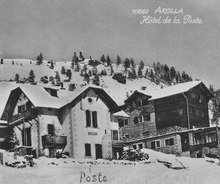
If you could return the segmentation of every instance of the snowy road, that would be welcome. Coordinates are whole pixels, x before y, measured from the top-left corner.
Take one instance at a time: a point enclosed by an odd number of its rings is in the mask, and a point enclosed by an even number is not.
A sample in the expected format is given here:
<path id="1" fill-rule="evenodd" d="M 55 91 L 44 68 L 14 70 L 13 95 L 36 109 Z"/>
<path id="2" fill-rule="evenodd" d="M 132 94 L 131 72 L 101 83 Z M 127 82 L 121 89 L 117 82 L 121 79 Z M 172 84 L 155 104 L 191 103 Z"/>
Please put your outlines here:
<path id="1" fill-rule="evenodd" d="M 206 162 L 205 159 L 196 159 L 181 157 L 176 158 L 181 161 L 187 169 L 176 170 L 168 168 L 161 163 L 156 162 L 145 164 L 141 164 L 137 163 L 132 165 L 123 165 L 119 162 L 100 163 L 94 165 L 89 163 L 84 163 L 84 161 L 75 161 L 72 159 L 48 159 L 44 158 L 37 161 L 38 165 L 33 168 L 29 168 L 17 169 L 4 166 L 0 166 L 0 183 L 7 184 L 60 184 L 91 183 L 132 184 L 136 183 L 137 184 L 185 184 L 214 184 L 220 183 L 220 167 L 215 163 Z M 107 181 L 102 180 L 104 176 Z M 47 165 L 52 162 L 55 164 Z M 99 178 L 100 173 L 101 177 Z"/>

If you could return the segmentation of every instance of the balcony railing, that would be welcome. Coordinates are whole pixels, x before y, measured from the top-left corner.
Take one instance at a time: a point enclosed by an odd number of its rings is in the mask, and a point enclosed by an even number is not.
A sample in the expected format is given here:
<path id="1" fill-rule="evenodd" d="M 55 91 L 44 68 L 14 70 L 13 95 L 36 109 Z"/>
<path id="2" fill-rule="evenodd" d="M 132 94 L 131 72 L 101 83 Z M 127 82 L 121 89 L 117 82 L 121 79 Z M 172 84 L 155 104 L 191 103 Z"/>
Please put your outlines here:
<path id="1" fill-rule="evenodd" d="M 59 136 L 49 135 L 45 135 L 43 136 L 42 137 L 42 143 L 43 147 L 48 148 L 56 148 L 63 149 L 67 144 L 67 136 Z"/>
<path id="2" fill-rule="evenodd" d="M 123 147 L 124 142 L 120 140 L 112 140 L 112 146 L 115 147 Z"/>
<path id="3" fill-rule="evenodd" d="M 37 114 L 37 110 L 35 109 L 30 109 L 24 112 L 22 112 L 13 116 L 8 120 L 9 124 L 13 124 L 17 122 L 20 122 L 18 121 L 24 119 L 26 120 L 35 118 Z"/>
<path id="4" fill-rule="evenodd" d="M 195 151 L 200 150 L 205 147 L 213 148 L 217 148 L 218 147 L 218 143 L 216 142 L 210 142 L 212 143 L 207 143 L 194 145 L 190 145 L 190 151 Z"/>

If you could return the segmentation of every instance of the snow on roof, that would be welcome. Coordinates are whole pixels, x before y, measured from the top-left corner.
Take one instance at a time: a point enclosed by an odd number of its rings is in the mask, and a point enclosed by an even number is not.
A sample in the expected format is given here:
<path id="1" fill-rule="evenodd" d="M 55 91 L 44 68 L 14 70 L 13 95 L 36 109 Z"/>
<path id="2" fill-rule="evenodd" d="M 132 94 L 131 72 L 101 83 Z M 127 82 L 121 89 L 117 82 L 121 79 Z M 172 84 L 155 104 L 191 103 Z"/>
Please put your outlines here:
<path id="1" fill-rule="evenodd" d="M 52 96 L 42 87 L 27 85 L 20 85 L 20 88 L 31 102 L 32 102 L 35 107 L 39 107 L 56 108 L 60 108 L 60 104 L 61 105 L 57 97 L 54 97 Z"/>
<path id="2" fill-rule="evenodd" d="M 155 92 L 150 100 L 153 100 L 166 97 L 181 93 L 187 92 L 188 91 L 194 87 L 201 83 L 201 81 L 190 81 L 192 82 L 188 82 L 175 85 L 164 88 L 159 90 L 155 90 Z"/>
<path id="3" fill-rule="evenodd" d="M 119 111 L 111 115 L 124 117 L 126 118 L 129 118 L 130 116 L 122 110 L 120 111 Z"/>
<path id="4" fill-rule="evenodd" d="M 63 106 L 69 103 L 70 103 L 78 96 L 84 91 L 88 88 L 90 87 L 100 89 L 104 89 L 98 86 L 94 85 L 90 84 L 92 85 L 86 85 L 82 87 L 78 88 L 77 88 L 73 91 L 62 90 L 58 91 L 58 96 L 60 97 L 59 101 L 61 106 Z"/>

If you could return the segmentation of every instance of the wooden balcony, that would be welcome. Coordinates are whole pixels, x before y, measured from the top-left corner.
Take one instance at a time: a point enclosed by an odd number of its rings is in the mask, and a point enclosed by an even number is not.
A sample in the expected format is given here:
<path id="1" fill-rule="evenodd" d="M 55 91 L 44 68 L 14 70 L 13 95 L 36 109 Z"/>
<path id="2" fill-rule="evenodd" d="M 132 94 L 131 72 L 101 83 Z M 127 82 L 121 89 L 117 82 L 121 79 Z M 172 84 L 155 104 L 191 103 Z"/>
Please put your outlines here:
<path id="1" fill-rule="evenodd" d="M 37 110 L 32 108 L 24 112 L 22 112 L 13 116 L 8 119 L 9 125 L 14 125 L 18 124 L 23 120 L 30 120 L 36 117 L 37 117 Z"/>
<path id="2" fill-rule="evenodd" d="M 205 147 L 213 148 L 217 148 L 218 147 L 218 143 L 216 142 L 210 142 L 212 143 L 207 143 L 194 145 L 190 145 L 190 151 L 195 151 L 200 150 Z"/>
<path id="3" fill-rule="evenodd" d="M 46 135 L 42 136 L 42 144 L 44 148 L 49 148 L 64 149 L 67 144 L 67 136 L 59 136 L 49 135 Z"/>
<path id="4" fill-rule="evenodd" d="M 117 148 L 123 147 L 124 142 L 120 140 L 112 140 L 112 147 L 119 147 Z"/>

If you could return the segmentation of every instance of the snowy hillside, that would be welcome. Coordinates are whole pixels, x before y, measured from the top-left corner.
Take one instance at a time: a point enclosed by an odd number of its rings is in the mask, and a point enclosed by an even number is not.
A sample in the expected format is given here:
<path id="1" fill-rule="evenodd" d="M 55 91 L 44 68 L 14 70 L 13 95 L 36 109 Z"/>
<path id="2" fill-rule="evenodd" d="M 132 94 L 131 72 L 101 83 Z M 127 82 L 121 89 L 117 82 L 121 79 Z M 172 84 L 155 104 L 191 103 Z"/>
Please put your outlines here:
<path id="1" fill-rule="evenodd" d="M 86 59 L 79 64 L 80 70 L 76 71 L 71 68 L 71 61 L 60 61 L 54 62 L 54 68 L 52 69 L 49 67 L 51 66 L 49 62 L 44 60 L 42 65 L 36 65 L 36 60 L 20 59 L 4 59 L 3 64 L 0 64 L 0 82 L 5 82 L 12 81 L 12 84 L 15 79 L 15 75 L 18 74 L 21 81 L 25 81 L 29 76 L 30 71 L 33 70 L 35 77 L 35 82 L 39 85 L 55 87 L 59 89 L 61 87 L 55 85 L 50 81 L 46 84 L 40 81 L 41 77 L 47 76 L 49 80 L 51 76 L 55 78 L 57 72 L 59 73 L 60 79 L 63 83 L 63 87 L 67 90 L 69 89 L 69 84 L 75 84 L 76 88 L 79 88 L 87 84 L 84 78 L 81 74 L 81 72 L 86 64 L 86 71 L 93 71 L 94 67 L 88 64 L 89 59 Z M 134 90 L 141 89 L 141 87 L 146 87 L 149 92 L 154 89 L 160 89 L 162 85 L 157 85 L 153 82 L 146 78 L 127 79 L 125 84 L 120 83 L 113 79 L 111 75 L 110 76 L 111 71 L 111 67 L 101 64 L 96 67 L 98 75 L 105 69 L 107 75 L 99 75 L 100 84 L 100 86 L 104 88 L 112 97 L 119 105 L 122 105 L 127 95 L 130 95 Z M 118 66 L 115 64 L 111 64 L 115 74 L 116 73 L 124 73 L 124 67 L 122 64 Z M 70 69 L 72 74 L 70 81 L 68 81 L 68 77 L 64 74 L 60 73 L 63 66 L 66 70 Z M 144 66 L 143 73 L 145 73 L 146 69 L 150 70 L 152 68 Z M 138 66 L 135 67 L 136 73 L 138 70 Z M 1 89 L 3 89 L 5 85 L 1 85 Z M 22 85 L 23 82 L 18 84 Z M 91 79 L 89 83 L 92 83 Z M 92 80 L 93 76 L 90 77 Z"/>

